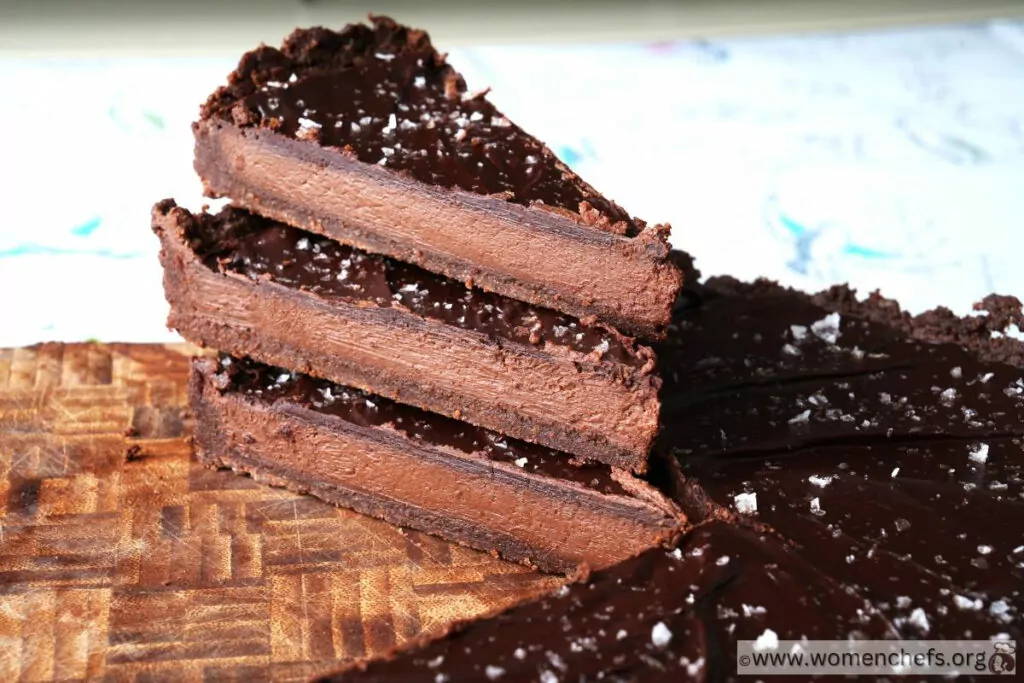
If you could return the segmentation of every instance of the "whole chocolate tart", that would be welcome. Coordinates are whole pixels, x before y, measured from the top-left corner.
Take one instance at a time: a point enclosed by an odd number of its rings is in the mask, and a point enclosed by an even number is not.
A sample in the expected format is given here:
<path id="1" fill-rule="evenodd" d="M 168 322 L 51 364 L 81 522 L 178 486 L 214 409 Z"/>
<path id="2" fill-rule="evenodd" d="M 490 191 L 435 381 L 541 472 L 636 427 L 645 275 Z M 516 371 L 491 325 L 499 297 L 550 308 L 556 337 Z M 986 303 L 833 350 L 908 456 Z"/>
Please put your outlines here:
<path id="1" fill-rule="evenodd" d="M 468 95 L 464 80 L 433 47 L 426 33 L 374 16 L 371 25 L 353 24 L 338 32 L 322 28 L 296 30 L 279 49 L 263 46 L 243 56 L 225 85 L 208 98 L 195 125 L 195 166 L 210 196 L 228 197 L 239 205 L 272 218 L 330 236 L 346 244 L 399 259 L 494 292 L 583 318 L 594 316 L 627 332 L 650 338 L 662 337 L 683 276 L 669 259 L 668 226 L 649 226 L 601 195 L 563 164 L 544 144 L 511 122 L 482 94 Z"/>
<path id="2" fill-rule="evenodd" d="M 165 293 L 171 305 L 169 325 L 194 343 L 339 382 L 580 457 L 643 473 L 658 427 L 660 383 L 652 350 L 608 327 L 476 289 L 390 258 L 371 255 L 322 236 L 292 228 L 233 207 L 216 214 L 191 214 L 168 200 L 155 206 L 152 227 L 161 240 Z"/>
<path id="3" fill-rule="evenodd" d="M 722 277 L 689 293 L 660 352 L 665 375 L 666 426 L 652 467 L 695 524 L 674 550 L 654 549 L 490 618 L 452 625 L 444 638 L 421 641 L 380 660 L 357 663 L 323 681 L 538 681 L 617 680 L 622 681 L 737 680 L 737 640 L 750 640 L 762 651 L 777 649 L 780 641 L 894 639 L 1022 641 L 1024 627 L 1021 609 L 1024 571 L 1024 347 L 1006 333 L 1022 322 L 1018 300 L 992 296 L 979 305 L 979 315 L 959 319 L 943 309 L 912 317 L 876 294 L 862 301 L 842 286 L 812 297 L 765 282 L 746 284 Z"/>
<path id="4" fill-rule="evenodd" d="M 196 417 L 195 443 L 198 460 L 213 467 L 229 467 L 267 483 L 313 494 L 327 501 L 404 526 L 427 532 L 551 572 L 572 573 L 583 567 L 604 567 L 676 538 L 686 522 L 678 507 L 647 483 L 609 465 L 575 462 L 570 456 L 347 387 L 251 361 L 224 356 L 219 360 L 195 359 L 190 384 L 190 401 Z"/>

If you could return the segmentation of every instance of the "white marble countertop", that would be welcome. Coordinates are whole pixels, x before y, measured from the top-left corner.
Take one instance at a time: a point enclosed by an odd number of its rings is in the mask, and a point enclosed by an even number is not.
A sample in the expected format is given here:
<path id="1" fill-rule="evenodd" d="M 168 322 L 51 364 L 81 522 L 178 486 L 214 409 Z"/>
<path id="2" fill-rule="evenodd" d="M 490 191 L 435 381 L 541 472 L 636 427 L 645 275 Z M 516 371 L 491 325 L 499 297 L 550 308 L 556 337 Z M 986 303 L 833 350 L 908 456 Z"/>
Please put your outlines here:
<path id="1" fill-rule="evenodd" d="M 492 99 L 520 124 L 546 141 L 591 183 L 648 221 L 670 221 L 675 245 L 694 253 L 704 274 L 728 273 L 745 278 L 765 276 L 811 290 L 847 280 L 862 291 L 878 288 L 916 311 L 942 303 L 962 312 L 991 290 L 1024 296 L 1024 53 L 1024 22 L 1000 21 L 974 25 L 879 31 L 860 34 L 688 42 L 653 45 L 465 48 L 452 52 L 451 61 L 466 73 L 471 88 L 492 86 Z M 164 196 L 196 209 L 203 203 L 191 165 L 191 122 L 200 103 L 234 65 L 229 59 L 182 59 L 0 60 L 0 76 L 14 105 L 0 109 L 5 139 L 0 158 L 0 197 L 5 209 L 0 238 L 0 346 L 56 340 L 160 341 L 177 338 L 166 330 L 156 239 L 149 231 L 149 208 Z"/>

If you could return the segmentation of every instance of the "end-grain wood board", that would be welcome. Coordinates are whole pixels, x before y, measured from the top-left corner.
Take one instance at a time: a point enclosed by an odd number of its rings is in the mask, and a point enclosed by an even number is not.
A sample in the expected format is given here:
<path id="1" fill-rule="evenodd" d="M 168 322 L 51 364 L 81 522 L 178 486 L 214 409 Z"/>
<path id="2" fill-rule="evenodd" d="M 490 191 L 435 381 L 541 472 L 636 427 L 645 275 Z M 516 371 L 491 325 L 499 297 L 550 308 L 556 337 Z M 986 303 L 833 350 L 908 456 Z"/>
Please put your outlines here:
<path id="1" fill-rule="evenodd" d="M 0 350 L 0 680 L 304 680 L 354 658 L 375 655 L 454 620 L 500 608 L 558 582 L 489 556 L 324 504 L 316 499 L 258 485 L 246 477 L 202 468 L 192 457 L 186 395 L 189 346 L 46 344 L 37 347 Z"/>

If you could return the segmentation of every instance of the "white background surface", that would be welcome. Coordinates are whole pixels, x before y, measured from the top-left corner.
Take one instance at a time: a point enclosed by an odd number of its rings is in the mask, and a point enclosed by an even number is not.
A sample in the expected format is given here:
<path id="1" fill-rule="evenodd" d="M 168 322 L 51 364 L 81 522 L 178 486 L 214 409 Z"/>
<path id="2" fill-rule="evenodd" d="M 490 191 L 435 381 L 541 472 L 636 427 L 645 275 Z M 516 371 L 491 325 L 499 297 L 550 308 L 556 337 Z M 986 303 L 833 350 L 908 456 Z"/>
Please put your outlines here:
<path id="1" fill-rule="evenodd" d="M 491 85 L 491 97 L 511 118 L 546 141 L 588 180 L 640 218 L 673 223 L 673 244 L 694 253 L 704 274 L 728 273 L 745 278 L 764 276 L 810 290 L 847 280 L 863 291 L 879 288 L 916 311 L 942 303 L 962 312 L 991 290 L 1024 296 L 1024 23 L 1004 21 L 965 26 L 879 31 L 864 34 L 673 43 L 659 45 L 475 48 L 452 51 L 451 62 L 466 73 L 471 89 Z M 0 240 L 0 347 L 49 340 L 159 341 L 177 339 L 166 328 L 156 239 L 149 231 L 149 208 L 165 196 L 197 209 L 203 202 L 191 165 L 192 141 L 189 126 L 201 102 L 234 67 L 230 59 L 0 60 L 0 75 L 11 105 L 1 107 L 0 190 L 4 211 Z"/>

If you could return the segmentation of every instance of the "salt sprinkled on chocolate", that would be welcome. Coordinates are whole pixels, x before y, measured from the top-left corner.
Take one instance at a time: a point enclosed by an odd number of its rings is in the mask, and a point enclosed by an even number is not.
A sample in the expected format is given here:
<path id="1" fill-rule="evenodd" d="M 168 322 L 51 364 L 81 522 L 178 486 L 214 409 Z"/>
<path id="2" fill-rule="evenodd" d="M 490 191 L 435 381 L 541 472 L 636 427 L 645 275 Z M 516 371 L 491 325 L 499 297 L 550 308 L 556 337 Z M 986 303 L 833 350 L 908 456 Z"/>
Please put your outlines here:
<path id="1" fill-rule="evenodd" d="M 758 652 L 773 651 L 778 649 L 779 643 L 779 639 L 775 631 L 767 627 L 756 639 L 753 646 L 754 651 Z"/>
<path id="2" fill-rule="evenodd" d="M 809 422 L 811 411 L 808 409 L 790 419 L 788 424 L 800 424 Z"/>
<path id="3" fill-rule="evenodd" d="M 667 626 L 663 622 L 659 621 L 652 629 L 651 636 L 651 640 L 653 645 L 658 648 L 664 648 L 671 642 L 673 635 Z"/>
<path id="4" fill-rule="evenodd" d="M 820 320 L 813 323 L 810 328 L 812 333 L 820 339 L 830 345 L 835 345 L 841 335 L 840 329 L 841 319 L 839 313 L 830 313 Z"/>
<path id="5" fill-rule="evenodd" d="M 1006 623 L 1012 622 L 1012 617 L 1010 614 L 1010 605 L 1004 600 L 996 600 L 991 603 L 989 607 L 989 613 L 997 619 Z"/>
<path id="6" fill-rule="evenodd" d="M 974 448 L 972 448 L 969 454 L 969 459 L 974 462 L 983 464 L 988 460 L 989 446 L 985 443 L 980 443 Z"/>
<path id="7" fill-rule="evenodd" d="M 757 511 L 757 497 L 756 493 L 739 493 L 734 498 L 734 503 L 736 511 L 740 514 L 755 514 Z"/>
<path id="8" fill-rule="evenodd" d="M 960 595 L 954 595 L 953 600 L 954 604 L 959 610 L 968 611 L 977 611 L 982 609 L 984 603 L 979 599 L 974 599 Z"/>
<path id="9" fill-rule="evenodd" d="M 926 613 L 922 608 L 918 607 L 912 611 L 908 619 L 908 623 L 919 629 L 922 633 L 927 634 L 930 630 L 930 623 Z"/>

